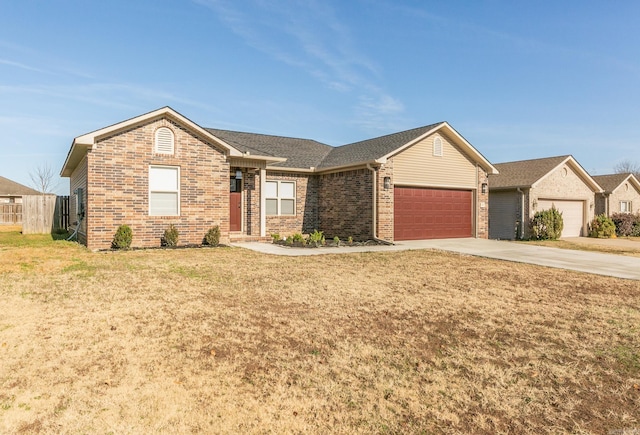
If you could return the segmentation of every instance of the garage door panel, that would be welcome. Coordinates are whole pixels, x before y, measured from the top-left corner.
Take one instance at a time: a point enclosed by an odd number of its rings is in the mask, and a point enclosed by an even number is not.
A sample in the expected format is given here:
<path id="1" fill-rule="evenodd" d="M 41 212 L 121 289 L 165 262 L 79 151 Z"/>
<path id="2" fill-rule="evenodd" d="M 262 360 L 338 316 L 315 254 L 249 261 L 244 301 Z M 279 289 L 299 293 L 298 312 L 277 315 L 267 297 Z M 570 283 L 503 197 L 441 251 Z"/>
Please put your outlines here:
<path id="1" fill-rule="evenodd" d="M 467 191 L 402 187 L 394 186 L 394 240 L 412 240 L 457 237 L 472 237 L 472 191 Z"/>
<path id="2" fill-rule="evenodd" d="M 578 200 L 552 200 L 540 199 L 538 202 L 538 210 L 548 210 L 553 206 L 561 212 L 562 212 L 563 222 L 563 226 L 562 237 L 578 237 L 582 236 L 582 229 L 584 225 L 584 201 Z"/>

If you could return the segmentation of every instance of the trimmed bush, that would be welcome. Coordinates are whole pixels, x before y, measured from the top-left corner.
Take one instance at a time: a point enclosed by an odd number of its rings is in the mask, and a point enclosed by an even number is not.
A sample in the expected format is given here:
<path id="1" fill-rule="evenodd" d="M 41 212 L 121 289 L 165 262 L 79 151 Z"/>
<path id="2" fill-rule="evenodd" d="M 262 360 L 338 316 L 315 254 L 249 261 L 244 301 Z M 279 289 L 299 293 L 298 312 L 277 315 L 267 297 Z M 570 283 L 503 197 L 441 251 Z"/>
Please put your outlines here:
<path id="1" fill-rule="evenodd" d="M 563 230 L 563 222 L 562 213 L 553 206 L 551 209 L 537 212 L 534 216 L 530 223 L 531 229 L 532 239 L 539 240 L 556 240 L 560 238 Z"/>
<path id="2" fill-rule="evenodd" d="M 167 230 L 165 230 L 163 239 L 164 241 L 164 245 L 168 247 L 173 247 L 177 246 L 179 238 L 179 233 L 176 227 L 172 224 L 171 224 Z"/>
<path id="3" fill-rule="evenodd" d="M 600 238 L 610 238 L 616 235 L 616 227 L 613 221 L 604 214 L 596 216 L 590 224 L 589 229 L 589 237 Z"/>
<path id="4" fill-rule="evenodd" d="M 132 230 L 128 225 L 124 224 L 125 225 L 120 225 L 117 229 L 115 234 L 111 245 L 113 249 L 129 249 L 132 242 Z"/>
<path id="5" fill-rule="evenodd" d="M 611 219 L 615 225 L 616 231 L 617 236 L 627 237 L 632 236 L 636 237 L 640 236 L 640 213 L 633 214 L 631 213 L 615 213 L 611 215 Z"/>
<path id="6" fill-rule="evenodd" d="M 220 235 L 220 229 L 218 225 L 215 226 L 210 228 L 207 232 L 205 236 L 205 242 L 206 244 L 211 246 L 215 246 L 219 245 Z"/>

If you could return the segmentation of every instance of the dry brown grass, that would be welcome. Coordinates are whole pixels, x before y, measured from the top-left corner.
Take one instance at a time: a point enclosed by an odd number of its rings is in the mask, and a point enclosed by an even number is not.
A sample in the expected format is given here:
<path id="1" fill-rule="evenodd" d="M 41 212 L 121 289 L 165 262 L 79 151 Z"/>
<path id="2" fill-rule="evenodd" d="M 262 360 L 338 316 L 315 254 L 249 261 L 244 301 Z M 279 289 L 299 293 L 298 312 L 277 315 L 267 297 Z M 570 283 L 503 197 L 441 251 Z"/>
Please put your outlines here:
<path id="1" fill-rule="evenodd" d="M 640 428 L 640 282 L 429 251 L 357 254 L 291 258 L 269 256 L 232 248 L 91 253 L 67 242 L 0 245 L 0 433 L 15 433 L 603 433 Z M 19 259 L 17 266 L 6 258 Z"/>
<path id="2" fill-rule="evenodd" d="M 534 240 L 518 242 L 521 243 L 565 249 L 599 252 L 613 254 L 640 257 L 640 237 L 628 237 L 616 239 L 596 239 L 585 237 L 577 239 L 563 240 L 544 240 L 538 241 Z"/>

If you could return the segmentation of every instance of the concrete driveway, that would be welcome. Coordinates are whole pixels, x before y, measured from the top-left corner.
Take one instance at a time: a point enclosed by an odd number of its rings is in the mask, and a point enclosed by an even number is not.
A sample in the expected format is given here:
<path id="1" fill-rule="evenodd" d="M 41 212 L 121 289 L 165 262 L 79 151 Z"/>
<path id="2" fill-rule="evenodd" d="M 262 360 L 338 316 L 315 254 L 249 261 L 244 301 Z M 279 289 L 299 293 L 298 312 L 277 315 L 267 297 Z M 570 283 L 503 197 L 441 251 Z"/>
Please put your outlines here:
<path id="1" fill-rule="evenodd" d="M 461 239 L 450 239 L 411 241 L 398 242 L 394 245 L 388 246 L 341 247 L 337 248 L 322 248 L 316 249 L 287 247 L 266 243 L 236 243 L 235 246 L 270 254 L 292 256 L 334 254 L 362 252 L 390 252 L 407 250 L 426 249 L 440 250 L 495 259 L 525 263 L 628 279 L 640 280 L 640 258 L 618 255 L 584 251 L 570 250 L 530 245 L 515 242 L 467 238 Z"/>

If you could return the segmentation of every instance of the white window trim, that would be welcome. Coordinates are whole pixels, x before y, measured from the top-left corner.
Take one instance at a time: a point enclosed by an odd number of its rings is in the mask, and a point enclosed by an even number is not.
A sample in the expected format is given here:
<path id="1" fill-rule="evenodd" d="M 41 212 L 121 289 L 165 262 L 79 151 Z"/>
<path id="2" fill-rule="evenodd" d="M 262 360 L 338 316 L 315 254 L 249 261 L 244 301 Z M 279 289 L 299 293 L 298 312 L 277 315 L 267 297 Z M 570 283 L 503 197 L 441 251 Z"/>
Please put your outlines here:
<path id="1" fill-rule="evenodd" d="M 265 185 L 265 215 L 270 216 L 296 216 L 297 212 L 297 185 L 296 181 L 290 180 L 266 180 Z M 293 184 L 293 197 L 288 197 L 284 198 L 280 196 L 281 189 L 280 186 L 282 183 L 286 183 Z M 293 200 L 293 214 L 284 214 L 280 211 L 282 210 L 281 202 L 283 199 L 288 200 Z M 278 193 L 277 197 L 273 197 L 267 196 L 266 185 L 271 182 L 277 183 L 277 187 Z M 277 214 L 267 214 L 266 205 L 266 201 L 272 199 L 276 199 Z"/>
<path id="2" fill-rule="evenodd" d="M 176 216 L 181 216 L 181 168 L 177 166 L 150 165 L 148 172 L 148 215 L 156 217 L 169 216 L 175 217 Z M 153 168 L 166 169 L 172 169 L 177 170 L 177 191 L 171 191 L 151 190 L 151 171 Z M 169 215 L 151 214 L 151 195 L 153 192 L 160 193 L 177 193 L 177 214 L 173 215 Z"/>
<path id="3" fill-rule="evenodd" d="M 632 201 L 620 201 L 619 206 L 620 212 L 625 213 L 632 213 Z M 626 204 L 627 211 L 622 211 L 622 205 L 623 203 Z"/>
<path id="4" fill-rule="evenodd" d="M 154 153 L 164 155 L 175 155 L 175 133 L 169 128 L 164 126 L 159 128 L 155 131 L 154 138 Z M 170 152 L 159 150 L 159 134 L 165 130 L 169 133 L 171 138 L 171 142 L 170 146 L 171 148 Z"/>
<path id="5" fill-rule="evenodd" d="M 433 142 L 433 156 L 438 157 L 442 157 L 443 155 L 443 142 L 441 137 L 437 136 L 435 136 Z"/>

